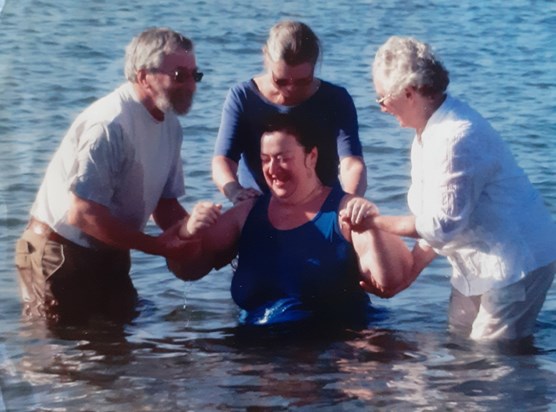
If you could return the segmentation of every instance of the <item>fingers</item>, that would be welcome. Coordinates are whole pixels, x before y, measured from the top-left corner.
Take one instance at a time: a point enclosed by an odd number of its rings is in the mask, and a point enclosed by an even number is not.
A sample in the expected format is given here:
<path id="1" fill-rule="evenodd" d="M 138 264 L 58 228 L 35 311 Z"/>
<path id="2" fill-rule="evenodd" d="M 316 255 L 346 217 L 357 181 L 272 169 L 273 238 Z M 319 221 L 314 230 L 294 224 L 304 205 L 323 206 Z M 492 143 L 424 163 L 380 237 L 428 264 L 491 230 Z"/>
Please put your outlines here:
<path id="1" fill-rule="evenodd" d="M 219 204 L 214 204 L 211 202 L 200 202 L 196 204 L 188 221 L 188 228 L 191 234 L 193 229 L 197 230 L 199 229 L 208 227 L 215 223 L 219 217 L 221 213 L 222 206 Z"/>
<path id="2" fill-rule="evenodd" d="M 378 207 L 373 203 L 363 198 L 358 197 L 354 197 L 348 201 L 345 208 L 341 214 L 341 218 L 348 223 L 353 226 L 359 226 L 363 224 L 365 220 L 371 217 L 378 215 L 379 213 Z"/>
<path id="3" fill-rule="evenodd" d="M 196 219 L 203 227 L 215 223 L 221 213 L 222 205 L 209 202 L 205 201 L 203 202 L 199 202 L 194 208 L 192 214 L 192 218 Z"/>
<path id="4" fill-rule="evenodd" d="M 187 222 L 187 223 L 180 228 L 179 233 L 180 238 L 184 239 L 195 235 L 198 231 L 211 226 L 215 224 L 221 214 L 222 205 L 213 203 L 208 201 L 201 201 L 195 205 Z"/>

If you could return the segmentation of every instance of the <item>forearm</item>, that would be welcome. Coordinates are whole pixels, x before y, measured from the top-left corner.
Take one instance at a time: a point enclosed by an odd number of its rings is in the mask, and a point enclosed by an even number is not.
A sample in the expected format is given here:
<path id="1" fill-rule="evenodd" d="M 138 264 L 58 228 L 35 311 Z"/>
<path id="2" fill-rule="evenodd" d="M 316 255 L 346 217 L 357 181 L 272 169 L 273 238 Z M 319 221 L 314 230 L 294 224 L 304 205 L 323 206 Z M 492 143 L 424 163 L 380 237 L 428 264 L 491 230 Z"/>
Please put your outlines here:
<path id="1" fill-rule="evenodd" d="M 179 278 L 185 280 L 195 280 L 207 274 L 214 268 L 219 268 L 229 263 L 236 254 L 235 247 L 239 231 L 234 224 L 236 215 L 238 209 L 232 209 L 223 217 L 221 213 L 221 205 L 208 202 L 199 202 L 193 209 L 188 220 L 178 227 L 177 234 L 180 239 L 197 241 L 197 248 L 189 250 L 176 259 L 168 260 L 168 268 Z M 241 209 L 247 211 L 248 203 L 244 203 Z"/>
<path id="2" fill-rule="evenodd" d="M 239 186 L 237 175 L 237 170 L 238 166 L 236 162 L 224 156 L 214 156 L 212 160 L 212 177 L 214 182 L 218 188 L 225 196 L 229 198 L 228 194 L 226 193 L 225 189 L 235 185 Z"/>
<path id="3" fill-rule="evenodd" d="M 352 156 L 343 159 L 340 163 L 340 177 L 343 190 L 347 193 L 362 196 L 365 194 L 367 187 L 367 175 L 365 163 L 361 157 Z"/>
<path id="4" fill-rule="evenodd" d="M 411 215 L 405 216 L 392 216 L 379 215 L 371 217 L 371 225 L 375 228 L 396 235 L 405 237 L 418 238 L 420 237 L 416 230 L 415 217 Z"/>
<path id="5" fill-rule="evenodd" d="M 171 227 L 177 223 L 177 222 L 182 221 L 189 215 L 178 201 L 178 200 L 174 198 L 167 199 L 160 199 L 156 208 L 153 214 L 153 218 L 155 222 L 161 229 L 165 230 Z"/>
<path id="6" fill-rule="evenodd" d="M 371 229 L 359 234 L 354 234 L 354 239 L 358 244 L 363 246 L 356 248 L 359 252 L 361 273 L 364 281 L 367 285 L 372 285 L 372 292 L 382 297 L 392 297 L 407 286 L 413 264 L 413 258 L 411 253 L 406 245 L 400 237 L 375 229 Z"/>
<path id="7" fill-rule="evenodd" d="M 158 243 L 157 238 L 143 233 L 130 227 L 120 220 L 112 216 L 108 208 L 94 202 L 82 199 L 72 194 L 72 201 L 70 209 L 68 213 L 68 223 L 75 226 L 88 235 L 107 245 L 119 249 L 125 250 L 136 249 L 151 254 L 160 255 L 164 252 Z"/>
<path id="8" fill-rule="evenodd" d="M 198 241 L 196 248 L 192 249 L 185 253 L 178 259 L 167 259 L 167 265 L 177 278 L 184 280 L 196 280 L 201 278 L 208 274 L 214 269 L 218 269 L 229 263 L 233 257 L 226 259 L 219 259 L 211 246 L 207 244 L 207 240 L 200 237 L 195 237 Z"/>
<path id="9" fill-rule="evenodd" d="M 427 245 L 416 242 L 412 251 L 413 265 L 411 271 L 411 282 L 413 282 L 422 271 L 426 267 L 435 259 L 437 255 L 433 248 Z"/>

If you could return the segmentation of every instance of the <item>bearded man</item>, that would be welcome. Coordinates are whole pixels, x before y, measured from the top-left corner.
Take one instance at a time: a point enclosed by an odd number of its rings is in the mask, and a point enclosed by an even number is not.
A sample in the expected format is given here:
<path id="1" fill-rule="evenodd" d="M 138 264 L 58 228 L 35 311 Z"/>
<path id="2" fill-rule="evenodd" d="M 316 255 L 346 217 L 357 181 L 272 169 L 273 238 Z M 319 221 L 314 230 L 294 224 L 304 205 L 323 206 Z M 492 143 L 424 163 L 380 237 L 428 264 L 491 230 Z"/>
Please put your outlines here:
<path id="1" fill-rule="evenodd" d="M 135 313 L 137 294 L 129 275 L 131 249 L 168 258 L 179 256 L 190 244 L 168 230 L 155 237 L 142 232 L 151 216 L 163 231 L 180 221 L 186 221 L 189 215 L 177 199 L 185 193 L 181 154 L 183 131 L 176 115 L 185 115 L 190 109 L 197 84 L 203 76 L 198 70 L 191 40 L 167 28 L 151 28 L 136 36 L 126 48 L 125 65 L 126 82 L 108 95 L 96 101 L 76 118 L 50 162 L 30 213 L 30 221 L 16 246 L 16 264 L 19 273 L 24 315 L 43 317 L 56 323 L 63 321 L 80 322 L 98 314 L 116 318 L 130 319 Z"/>

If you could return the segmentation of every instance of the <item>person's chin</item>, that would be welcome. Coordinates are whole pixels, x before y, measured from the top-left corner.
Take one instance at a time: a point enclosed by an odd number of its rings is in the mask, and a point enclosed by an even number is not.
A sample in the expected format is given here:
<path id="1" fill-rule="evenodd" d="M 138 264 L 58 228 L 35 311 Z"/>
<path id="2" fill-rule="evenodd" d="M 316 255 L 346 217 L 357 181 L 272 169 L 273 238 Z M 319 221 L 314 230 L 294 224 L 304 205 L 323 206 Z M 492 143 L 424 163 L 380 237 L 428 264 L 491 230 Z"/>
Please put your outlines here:
<path id="1" fill-rule="evenodd" d="M 192 105 L 191 102 L 186 105 L 174 105 L 172 108 L 173 111 L 176 115 L 181 116 L 186 115 L 190 110 Z"/>
<path id="2" fill-rule="evenodd" d="M 270 187 L 272 190 L 273 194 L 277 197 L 283 197 L 288 194 L 287 193 L 287 186 L 285 182 L 279 181 L 273 181 Z"/>

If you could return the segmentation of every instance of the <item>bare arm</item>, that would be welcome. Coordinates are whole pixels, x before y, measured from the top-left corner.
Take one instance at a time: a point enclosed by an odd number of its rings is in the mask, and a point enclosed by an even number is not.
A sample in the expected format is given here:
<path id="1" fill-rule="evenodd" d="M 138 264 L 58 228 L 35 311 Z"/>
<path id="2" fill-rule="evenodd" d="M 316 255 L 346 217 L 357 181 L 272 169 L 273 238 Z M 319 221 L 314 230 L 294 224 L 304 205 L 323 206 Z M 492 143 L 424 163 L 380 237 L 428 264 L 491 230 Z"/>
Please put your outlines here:
<path id="1" fill-rule="evenodd" d="M 375 228 L 381 230 L 400 236 L 415 238 L 420 238 L 420 237 L 416 230 L 415 217 L 411 215 L 405 216 L 390 216 L 377 215 L 370 217 L 370 225 Z"/>
<path id="2" fill-rule="evenodd" d="M 414 265 L 413 256 L 400 236 L 385 232 L 371 226 L 369 220 L 378 214 L 378 210 L 374 204 L 361 197 L 346 196 L 342 202 L 340 217 L 346 237 L 351 240 L 359 260 L 359 264 L 362 276 L 361 286 L 369 292 L 382 297 L 391 297 L 407 287 L 412 281 L 412 269 Z"/>
<path id="3" fill-rule="evenodd" d="M 413 261 L 413 266 L 411 271 L 411 275 L 412 279 L 410 283 L 413 282 L 425 267 L 426 267 L 435 259 L 437 255 L 433 248 L 427 245 L 417 242 L 414 247 L 412 251 Z"/>
<path id="4" fill-rule="evenodd" d="M 346 193 L 362 196 L 365 194 L 367 187 L 367 180 L 366 167 L 363 158 L 358 156 L 349 156 L 342 159 L 340 163 L 340 177 L 343 189 Z"/>
<path id="5" fill-rule="evenodd" d="M 107 207 L 95 202 L 81 198 L 71 193 L 71 202 L 70 209 L 68 213 L 68 223 L 72 224 L 90 236 L 110 246 L 117 248 L 126 250 L 133 249 L 139 250 L 149 254 L 165 256 L 167 257 L 181 254 L 184 248 L 191 244 L 191 241 L 185 241 L 178 238 L 177 233 L 167 233 L 156 237 L 145 234 L 140 231 L 131 228 L 126 224 L 112 215 Z"/>
<path id="6" fill-rule="evenodd" d="M 176 259 L 167 261 L 169 269 L 179 278 L 185 280 L 194 280 L 203 277 L 213 269 L 218 269 L 229 263 L 236 255 L 240 234 L 247 216 L 253 205 L 254 201 L 246 201 L 232 208 L 220 216 L 215 224 L 201 229 L 192 234 L 191 227 L 195 227 L 197 220 L 197 213 L 193 212 L 187 224 L 182 224 L 179 228 L 179 236 L 183 238 L 191 238 L 200 240 L 200 247 L 192 253 L 184 254 Z"/>
<path id="7" fill-rule="evenodd" d="M 251 188 L 243 188 L 240 184 L 237 178 L 237 174 L 238 164 L 234 161 L 224 156 L 214 156 L 212 160 L 212 177 L 219 190 L 234 204 L 236 204 L 244 200 L 257 197 L 260 193 Z"/>
<path id="8" fill-rule="evenodd" d="M 415 234 L 414 217 L 380 216 L 375 205 L 363 198 L 352 197 L 347 203 L 341 214 L 343 221 L 350 225 L 353 244 L 360 261 L 363 278 L 361 285 L 367 291 L 382 297 L 392 297 L 412 284 L 424 268 L 437 256 L 430 246 L 417 242 L 411 253 L 399 235 Z M 377 222 L 384 224 L 383 228 L 387 229 L 391 232 L 379 229 Z"/>

